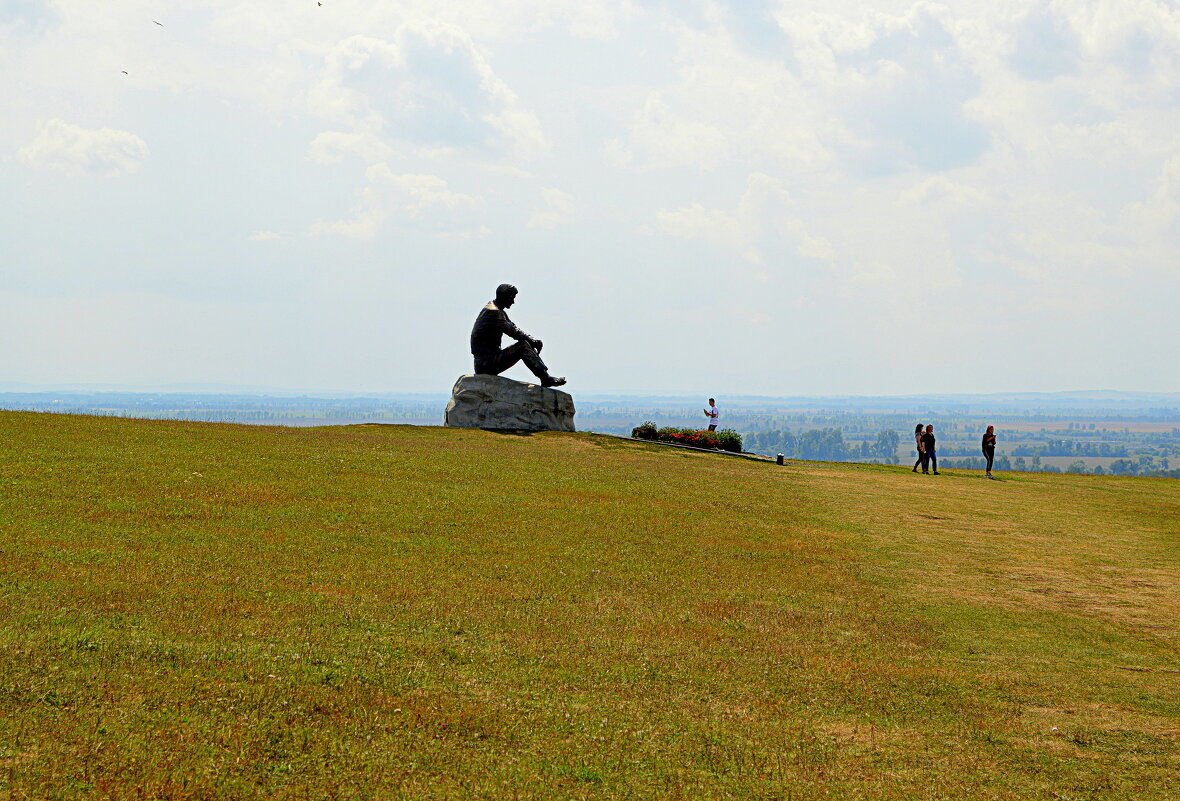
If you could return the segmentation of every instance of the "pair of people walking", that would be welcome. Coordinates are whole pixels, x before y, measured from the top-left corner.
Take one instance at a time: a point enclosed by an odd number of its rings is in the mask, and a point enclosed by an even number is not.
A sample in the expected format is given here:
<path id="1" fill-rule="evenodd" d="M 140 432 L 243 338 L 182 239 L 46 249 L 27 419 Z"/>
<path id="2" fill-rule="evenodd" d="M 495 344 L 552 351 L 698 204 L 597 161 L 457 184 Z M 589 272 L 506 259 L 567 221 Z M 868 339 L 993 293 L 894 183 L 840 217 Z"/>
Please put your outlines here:
<path id="1" fill-rule="evenodd" d="M 929 474 L 932 466 L 934 475 L 940 475 L 937 468 L 936 439 L 933 425 L 927 425 L 917 424 L 914 434 L 918 455 L 918 459 L 914 465 L 912 472 L 917 472 L 920 465 L 923 474 Z"/>

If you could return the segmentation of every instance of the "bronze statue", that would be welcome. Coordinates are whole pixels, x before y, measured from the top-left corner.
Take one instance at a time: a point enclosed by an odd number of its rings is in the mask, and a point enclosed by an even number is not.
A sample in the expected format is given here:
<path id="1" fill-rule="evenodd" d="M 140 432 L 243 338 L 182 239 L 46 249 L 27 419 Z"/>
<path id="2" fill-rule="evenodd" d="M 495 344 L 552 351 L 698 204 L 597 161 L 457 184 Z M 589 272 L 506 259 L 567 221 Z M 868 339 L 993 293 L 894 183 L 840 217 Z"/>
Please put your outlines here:
<path id="1" fill-rule="evenodd" d="M 480 312 L 472 330 L 470 340 L 475 374 L 499 375 L 521 360 L 536 375 L 543 387 L 563 386 L 567 381 L 565 377 L 552 377 L 539 355 L 543 345 L 542 341 L 526 334 L 511 322 L 505 310 L 512 306 L 518 293 L 517 288 L 510 284 L 502 284 L 497 287 L 495 300 L 489 302 Z M 518 341 L 507 348 L 501 349 L 502 335 L 508 336 Z"/>

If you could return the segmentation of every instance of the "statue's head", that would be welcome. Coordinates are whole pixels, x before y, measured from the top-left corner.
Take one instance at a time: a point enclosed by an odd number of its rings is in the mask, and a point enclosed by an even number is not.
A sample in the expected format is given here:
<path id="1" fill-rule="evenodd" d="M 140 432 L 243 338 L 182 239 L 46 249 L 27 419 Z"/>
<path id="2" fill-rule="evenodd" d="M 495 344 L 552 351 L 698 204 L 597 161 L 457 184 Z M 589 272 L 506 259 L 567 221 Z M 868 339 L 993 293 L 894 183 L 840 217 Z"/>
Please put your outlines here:
<path id="1" fill-rule="evenodd" d="M 510 284 L 505 283 L 497 286 L 495 301 L 497 306 L 501 308 L 508 308 L 512 306 L 518 293 L 517 288 Z"/>

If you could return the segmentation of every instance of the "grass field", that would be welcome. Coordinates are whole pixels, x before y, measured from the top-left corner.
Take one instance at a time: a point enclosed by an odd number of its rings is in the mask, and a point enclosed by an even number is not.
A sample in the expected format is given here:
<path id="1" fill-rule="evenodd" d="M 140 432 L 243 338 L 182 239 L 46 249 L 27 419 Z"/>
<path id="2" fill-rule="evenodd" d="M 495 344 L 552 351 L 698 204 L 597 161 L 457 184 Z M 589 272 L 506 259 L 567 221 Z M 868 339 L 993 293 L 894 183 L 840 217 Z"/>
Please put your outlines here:
<path id="1" fill-rule="evenodd" d="M 581 434 L 506 435 L 476 431 L 387 426 L 292 429 L 0 412 L 0 798 L 301 798 L 1178 799 L 1180 785 L 1180 480 L 1034 474 L 914 476 L 906 467 L 754 462 Z"/>

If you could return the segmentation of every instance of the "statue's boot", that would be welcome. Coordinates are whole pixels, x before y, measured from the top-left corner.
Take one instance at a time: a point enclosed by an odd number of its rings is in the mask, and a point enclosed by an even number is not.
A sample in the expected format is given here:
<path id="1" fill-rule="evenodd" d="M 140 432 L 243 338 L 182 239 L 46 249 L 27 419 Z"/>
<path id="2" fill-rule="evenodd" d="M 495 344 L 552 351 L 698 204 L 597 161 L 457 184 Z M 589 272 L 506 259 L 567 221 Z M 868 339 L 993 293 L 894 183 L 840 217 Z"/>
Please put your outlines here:
<path id="1" fill-rule="evenodd" d="M 537 350 L 530 343 L 520 342 L 515 347 L 519 348 L 521 359 L 540 381 L 542 387 L 554 387 L 564 385 L 568 380 L 564 377 L 555 377 L 550 374 L 547 367 L 540 357 Z"/>

